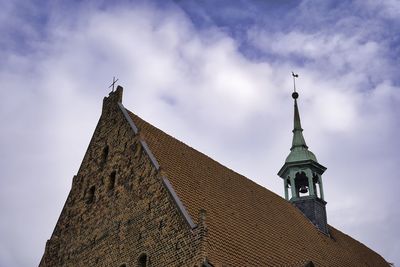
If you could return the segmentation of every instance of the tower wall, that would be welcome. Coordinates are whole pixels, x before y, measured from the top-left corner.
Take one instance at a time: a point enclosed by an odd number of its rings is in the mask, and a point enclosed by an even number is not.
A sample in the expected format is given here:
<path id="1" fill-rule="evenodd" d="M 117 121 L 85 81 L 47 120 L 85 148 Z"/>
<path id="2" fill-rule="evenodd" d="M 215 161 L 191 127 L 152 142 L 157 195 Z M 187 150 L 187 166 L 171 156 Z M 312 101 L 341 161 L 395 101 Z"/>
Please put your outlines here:
<path id="1" fill-rule="evenodd" d="M 320 230 L 326 234 L 329 234 L 328 230 L 326 210 L 326 202 L 320 199 L 312 197 L 302 197 L 291 201 L 315 226 Z"/>

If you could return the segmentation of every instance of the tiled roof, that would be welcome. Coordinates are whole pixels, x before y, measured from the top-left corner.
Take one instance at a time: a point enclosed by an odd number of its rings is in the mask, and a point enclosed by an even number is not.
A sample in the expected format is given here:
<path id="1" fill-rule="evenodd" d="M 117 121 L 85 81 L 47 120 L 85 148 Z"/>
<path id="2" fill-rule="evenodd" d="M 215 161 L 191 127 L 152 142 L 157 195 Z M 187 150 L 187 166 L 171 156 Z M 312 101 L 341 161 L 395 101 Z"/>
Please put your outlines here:
<path id="1" fill-rule="evenodd" d="M 206 249 L 209 262 L 215 266 L 305 266 L 307 262 L 312 261 L 315 266 L 389 266 L 387 262 L 379 255 L 364 245 L 330 226 L 331 238 L 317 230 L 311 222 L 296 208 L 281 197 L 215 161 L 209 157 L 181 142 L 129 112 L 131 118 L 139 129 L 139 134 L 146 141 L 161 167 L 161 171 L 166 175 L 194 222 L 197 222 L 200 208 L 207 212 L 206 221 L 208 232 Z"/>

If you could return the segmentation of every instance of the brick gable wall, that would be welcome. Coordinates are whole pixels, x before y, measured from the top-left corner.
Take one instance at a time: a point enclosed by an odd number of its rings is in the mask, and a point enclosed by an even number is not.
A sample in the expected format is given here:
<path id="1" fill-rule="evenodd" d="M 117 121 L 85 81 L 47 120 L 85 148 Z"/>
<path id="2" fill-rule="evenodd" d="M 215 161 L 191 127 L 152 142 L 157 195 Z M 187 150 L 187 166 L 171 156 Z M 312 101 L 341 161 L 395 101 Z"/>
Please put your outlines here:
<path id="1" fill-rule="evenodd" d="M 140 134 L 136 134 L 126 119 L 118 103 L 122 97 L 122 90 L 117 91 L 104 100 L 103 112 L 77 175 L 73 179 L 72 187 L 66 202 L 50 240 L 47 241 L 45 252 L 39 266 L 120 266 L 125 263 L 127 267 L 138 266 L 138 258 L 145 252 L 148 257 L 148 266 L 200 266 L 205 259 L 203 246 L 206 233 L 205 222 L 200 218 L 195 218 L 199 223 L 193 229 L 185 220 L 171 194 L 163 182 L 162 172 L 151 160 L 141 141 Z M 92 198 L 90 190 L 95 187 Z"/>

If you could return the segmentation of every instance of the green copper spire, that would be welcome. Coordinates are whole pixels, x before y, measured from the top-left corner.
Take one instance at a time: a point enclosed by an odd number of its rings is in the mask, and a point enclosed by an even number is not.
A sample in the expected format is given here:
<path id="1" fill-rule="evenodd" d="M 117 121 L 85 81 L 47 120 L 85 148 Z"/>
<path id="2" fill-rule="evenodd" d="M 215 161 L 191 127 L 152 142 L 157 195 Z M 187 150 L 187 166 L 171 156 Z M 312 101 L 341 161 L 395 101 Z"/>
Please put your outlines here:
<path id="1" fill-rule="evenodd" d="M 301 146 L 300 147 L 308 148 L 305 141 L 303 134 L 302 135 L 303 130 L 301 126 L 301 124 L 299 112 L 297 102 L 298 94 L 299 93 L 295 92 L 291 95 L 294 99 L 294 128 L 292 132 L 293 132 L 293 137 L 291 150 L 295 147 Z"/>
<path id="2" fill-rule="evenodd" d="M 312 152 L 308 150 L 308 146 L 306 144 L 303 134 L 303 130 L 301 126 L 300 116 L 297 101 L 299 95 L 297 92 L 293 92 L 292 97 L 294 100 L 294 123 L 292 145 L 290 155 L 286 158 L 286 162 L 295 162 L 299 161 L 312 160 L 318 162 L 315 156 Z"/>
<path id="3" fill-rule="evenodd" d="M 322 179 L 322 175 L 327 168 L 318 163 L 314 154 L 308 150 L 303 134 L 303 130 L 301 126 L 300 115 L 297 100 L 299 95 L 296 91 L 295 79 L 299 75 L 292 72 L 294 87 L 294 91 L 291 96 L 294 100 L 294 120 L 292 145 L 289 154 L 280 170 L 277 174 L 284 180 L 284 187 L 285 199 L 289 201 L 295 206 L 322 232 L 329 235 L 329 231 L 327 222 L 326 205 L 324 198 Z"/>

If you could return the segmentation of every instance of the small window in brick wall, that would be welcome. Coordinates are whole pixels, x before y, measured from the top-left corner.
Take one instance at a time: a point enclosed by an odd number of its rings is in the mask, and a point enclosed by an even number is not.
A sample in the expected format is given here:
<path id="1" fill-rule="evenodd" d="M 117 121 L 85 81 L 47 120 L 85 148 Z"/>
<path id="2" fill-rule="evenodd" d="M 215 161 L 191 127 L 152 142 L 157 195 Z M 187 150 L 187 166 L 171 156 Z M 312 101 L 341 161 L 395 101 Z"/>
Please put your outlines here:
<path id="1" fill-rule="evenodd" d="M 114 189 L 116 180 L 116 171 L 113 171 L 110 175 L 108 183 L 108 190 L 110 191 Z"/>
<path id="2" fill-rule="evenodd" d="M 138 267 L 146 267 L 147 265 L 147 255 L 145 254 L 143 254 L 139 257 L 138 262 Z"/>
<path id="3" fill-rule="evenodd" d="M 95 198 L 95 187 L 94 185 L 90 187 L 87 193 L 86 199 L 86 203 L 89 204 L 93 203 Z"/>

